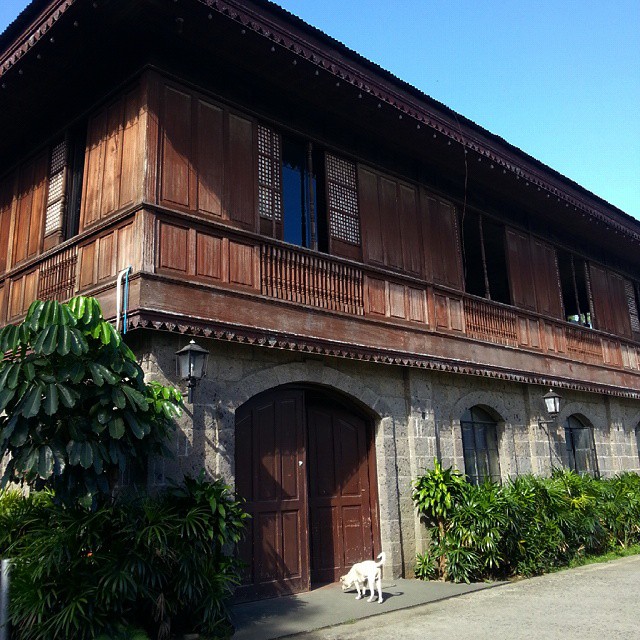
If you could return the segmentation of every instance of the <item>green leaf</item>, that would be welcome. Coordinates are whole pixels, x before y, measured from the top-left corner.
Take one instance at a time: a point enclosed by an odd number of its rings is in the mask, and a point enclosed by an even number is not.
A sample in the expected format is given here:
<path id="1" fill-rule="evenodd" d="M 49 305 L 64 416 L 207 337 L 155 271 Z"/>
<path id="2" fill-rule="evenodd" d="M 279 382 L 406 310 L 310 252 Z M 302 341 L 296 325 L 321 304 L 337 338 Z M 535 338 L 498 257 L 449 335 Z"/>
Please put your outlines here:
<path id="1" fill-rule="evenodd" d="M 45 309 L 45 301 L 35 300 L 30 306 L 26 316 L 25 321 L 30 325 L 33 330 L 37 330 L 39 327 L 39 322 L 43 312 Z"/>
<path id="2" fill-rule="evenodd" d="M 111 437 L 118 440 L 124 436 L 125 430 L 125 425 L 123 420 L 121 417 L 117 417 L 109 422 L 109 433 Z"/>
<path id="3" fill-rule="evenodd" d="M 54 458 L 53 452 L 50 446 L 46 445 L 42 447 L 41 446 L 39 451 L 38 474 L 42 479 L 47 479 L 53 474 Z"/>
<path id="4" fill-rule="evenodd" d="M 16 425 L 10 438 L 10 442 L 13 447 L 19 448 L 23 446 L 28 439 L 29 431 L 29 425 L 28 421 L 24 420 L 19 420 L 17 415 L 13 417 L 15 417 L 16 421 Z"/>
<path id="5" fill-rule="evenodd" d="M 55 414 L 58 409 L 58 389 L 56 383 L 51 383 L 47 385 L 45 390 L 43 407 L 46 414 L 50 416 Z"/>
<path id="6" fill-rule="evenodd" d="M 103 366 L 93 362 L 88 362 L 87 364 L 92 376 L 93 381 L 97 386 L 101 387 L 104 383 L 104 379 L 102 373 Z"/>
<path id="7" fill-rule="evenodd" d="M 36 416 L 40 410 L 42 395 L 42 390 L 38 385 L 34 385 L 28 393 L 21 412 L 24 417 L 28 418 Z"/>
<path id="8" fill-rule="evenodd" d="M 46 337 L 43 341 L 42 346 L 42 353 L 46 355 L 51 355 L 56 349 L 58 345 L 58 336 L 59 328 L 57 325 L 53 325 L 46 328 L 47 333 Z"/>
<path id="9" fill-rule="evenodd" d="M 57 343 L 57 353 L 62 356 L 66 355 L 70 352 L 71 348 L 71 332 L 69 326 L 63 325 L 59 327 Z"/>
<path id="10" fill-rule="evenodd" d="M 80 462 L 81 446 L 82 443 L 75 441 L 71 440 L 67 445 L 67 452 L 69 459 L 69 464 L 73 466 L 77 466 Z"/>
<path id="11" fill-rule="evenodd" d="M 147 401 L 143 394 L 138 391 L 127 385 L 122 385 L 122 390 L 128 398 L 129 402 L 133 407 L 135 412 L 137 410 L 136 407 L 145 412 L 148 410 L 149 406 Z"/>
<path id="12" fill-rule="evenodd" d="M 123 391 L 120 387 L 114 387 L 112 390 L 112 399 L 115 406 L 120 409 L 124 409 L 126 406 L 126 398 Z"/>
<path id="13" fill-rule="evenodd" d="M 119 340 L 119 337 L 110 323 L 103 321 L 101 324 L 100 336 L 101 342 L 105 345 L 107 345 L 113 342 L 113 343 L 117 344 Z"/>
<path id="14" fill-rule="evenodd" d="M 145 434 L 134 414 L 126 410 L 123 414 L 131 430 L 136 438 L 141 439 L 143 438 Z"/>
<path id="15" fill-rule="evenodd" d="M 23 367 L 25 378 L 30 382 L 34 380 L 35 376 L 35 367 L 33 361 L 27 361 L 23 363 Z"/>
<path id="16" fill-rule="evenodd" d="M 60 399 L 65 407 L 70 408 L 74 407 L 76 403 L 80 396 L 80 394 L 74 390 L 68 387 L 61 383 L 56 383 Z"/>
<path id="17" fill-rule="evenodd" d="M 0 389 L 4 388 L 9 385 L 7 385 L 7 380 L 13 369 L 17 365 L 14 363 L 5 362 L 0 364 Z"/>
<path id="18" fill-rule="evenodd" d="M 88 469 L 93 463 L 93 450 L 89 441 L 80 443 L 80 464 L 84 469 Z"/>
<path id="19" fill-rule="evenodd" d="M 69 329 L 70 349 L 73 354 L 77 356 L 87 353 L 89 348 L 86 339 L 82 333 L 77 329 L 71 326 Z"/>
<path id="20" fill-rule="evenodd" d="M 0 412 L 2 412 L 13 398 L 16 392 L 16 389 L 9 389 L 5 388 L 5 389 L 0 390 Z"/>

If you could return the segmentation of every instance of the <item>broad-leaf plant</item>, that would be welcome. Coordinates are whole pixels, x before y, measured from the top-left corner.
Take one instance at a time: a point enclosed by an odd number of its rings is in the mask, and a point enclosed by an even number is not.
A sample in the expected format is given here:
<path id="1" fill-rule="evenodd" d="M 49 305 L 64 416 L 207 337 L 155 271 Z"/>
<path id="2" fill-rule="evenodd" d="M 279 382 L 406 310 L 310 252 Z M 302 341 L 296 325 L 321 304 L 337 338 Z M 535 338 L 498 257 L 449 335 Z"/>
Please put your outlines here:
<path id="1" fill-rule="evenodd" d="M 67 303 L 52 301 L 34 301 L 21 324 L 5 326 L 0 332 L 0 457 L 10 454 L 0 487 L 12 481 L 53 488 L 57 500 L 69 505 L 78 503 L 89 508 L 97 498 L 110 494 L 119 469 L 132 459 L 143 460 L 149 455 L 167 453 L 164 444 L 176 418 L 180 415 L 181 395 L 175 388 L 144 382 L 144 374 L 133 353 L 103 315 L 97 299 L 76 296 Z"/>

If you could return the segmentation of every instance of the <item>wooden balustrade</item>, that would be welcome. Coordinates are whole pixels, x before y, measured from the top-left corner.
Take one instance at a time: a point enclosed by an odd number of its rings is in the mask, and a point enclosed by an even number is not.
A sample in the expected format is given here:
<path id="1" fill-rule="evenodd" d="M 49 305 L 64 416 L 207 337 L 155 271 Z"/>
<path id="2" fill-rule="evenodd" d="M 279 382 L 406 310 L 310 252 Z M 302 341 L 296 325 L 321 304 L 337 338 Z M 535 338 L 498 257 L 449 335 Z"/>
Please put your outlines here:
<path id="1" fill-rule="evenodd" d="M 73 296 L 76 288 L 76 279 L 78 255 L 78 248 L 76 244 L 64 250 L 54 254 L 42 262 L 40 266 L 40 271 L 38 285 L 38 298 L 44 300 L 65 300 Z"/>
<path id="2" fill-rule="evenodd" d="M 577 327 L 570 326 L 565 328 L 565 332 L 567 344 L 567 351 L 569 356 L 578 360 L 599 363 L 603 363 L 603 354 L 602 343 L 600 337 L 589 330 Z"/>
<path id="3" fill-rule="evenodd" d="M 300 251 L 268 244 L 261 244 L 261 286 L 262 294 L 284 300 L 356 315 L 363 315 L 363 275 L 360 269 L 320 256 L 310 255 Z"/>
<path id="4" fill-rule="evenodd" d="M 475 338 L 499 344 L 511 346 L 518 346 L 517 315 L 510 311 L 487 302 L 465 298 L 464 305 L 466 332 L 469 337 Z"/>

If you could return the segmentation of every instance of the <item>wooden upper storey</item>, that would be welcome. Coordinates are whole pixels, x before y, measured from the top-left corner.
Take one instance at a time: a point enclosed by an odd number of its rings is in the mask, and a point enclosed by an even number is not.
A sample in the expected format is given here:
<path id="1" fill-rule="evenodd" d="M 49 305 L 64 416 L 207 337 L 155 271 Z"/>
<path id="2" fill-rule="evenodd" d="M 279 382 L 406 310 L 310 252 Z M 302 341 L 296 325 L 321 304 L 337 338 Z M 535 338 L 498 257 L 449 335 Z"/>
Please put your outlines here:
<path id="1" fill-rule="evenodd" d="M 497 159 L 480 154 L 414 118 L 410 135 L 403 127 L 410 114 L 395 113 L 360 90 L 346 107 L 338 81 L 310 71 L 304 84 L 295 84 L 302 61 L 269 47 L 264 54 L 279 55 L 295 72 L 272 61 L 249 65 L 247 58 L 266 36 L 250 34 L 221 14 L 208 21 L 218 36 L 234 28 L 228 44 L 244 38 L 248 43 L 242 51 L 225 48 L 216 59 L 189 66 L 197 37 L 167 32 L 160 9 L 150 27 L 146 61 L 130 56 L 120 61 L 125 76 L 142 62 L 161 64 L 166 71 L 148 70 L 119 85 L 107 98 L 85 106 L 32 153 L 24 154 L 16 145 L 0 176 L 0 322 L 16 321 L 35 297 L 66 297 L 78 292 L 98 294 L 113 313 L 113 283 L 118 270 L 132 265 L 130 319 L 137 326 L 180 326 L 270 343 L 300 344 L 359 357 L 455 364 L 475 373 L 490 371 L 634 395 L 638 390 L 639 349 L 637 225 L 612 211 L 608 225 L 591 220 L 579 206 L 567 211 L 574 189 L 568 184 L 564 198 L 500 167 Z M 602 212 L 601 201 L 578 194 L 588 205 Z M 619 250 L 612 252 L 614 230 Z"/>

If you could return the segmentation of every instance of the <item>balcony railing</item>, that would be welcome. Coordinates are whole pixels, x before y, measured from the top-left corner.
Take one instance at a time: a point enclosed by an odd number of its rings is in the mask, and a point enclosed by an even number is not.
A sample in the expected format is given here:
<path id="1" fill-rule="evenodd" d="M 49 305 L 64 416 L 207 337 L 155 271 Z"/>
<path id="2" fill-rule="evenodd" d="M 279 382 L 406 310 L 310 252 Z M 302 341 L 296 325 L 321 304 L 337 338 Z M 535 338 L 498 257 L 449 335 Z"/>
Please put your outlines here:
<path id="1" fill-rule="evenodd" d="M 42 300 L 64 300 L 74 295 L 76 283 L 76 277 L 78 254 L 78 249 L 77 245 L 73 245 L 62 251 L 51 256 L 44 261 L 40 268 L 38 287 L 38 298 Z"/>
<path id="2" fill-rule="evenodd" d="M 504 345 L 513 346 L 518 346 L 517 315 L 510 311 L 486 302 L 473 299 L 465 298 L 464 305 L 466 332 L 469 337 Z"/>
<path id="3" fill-rule="evenodd" d="M 363 275 L 360 269 L 322 257 L 309 255 L 300 251 L 268 244 L 261 244 L 261 287 L 263 295 L 316 307 L 358 315 L 363 315 Z"/>
<path id="4" fill-rule="evenodd" d="M 567 343 L 567 351 L 570 356 L 580 361 L 585 361 L 599 363 L 603 361 L 603 353 L 602 342 L 599 336 L 593 334 L 591 331 L 577 327 L 565 327 L 565 332 Z"/>

